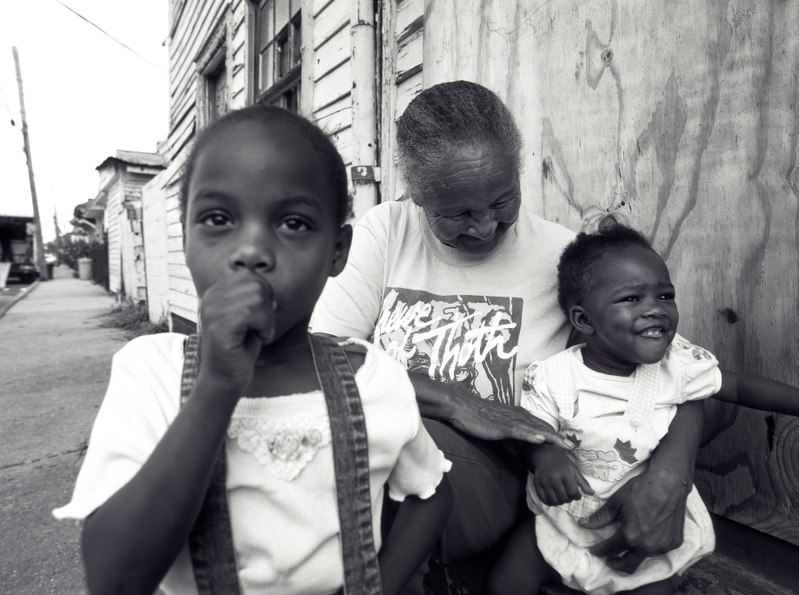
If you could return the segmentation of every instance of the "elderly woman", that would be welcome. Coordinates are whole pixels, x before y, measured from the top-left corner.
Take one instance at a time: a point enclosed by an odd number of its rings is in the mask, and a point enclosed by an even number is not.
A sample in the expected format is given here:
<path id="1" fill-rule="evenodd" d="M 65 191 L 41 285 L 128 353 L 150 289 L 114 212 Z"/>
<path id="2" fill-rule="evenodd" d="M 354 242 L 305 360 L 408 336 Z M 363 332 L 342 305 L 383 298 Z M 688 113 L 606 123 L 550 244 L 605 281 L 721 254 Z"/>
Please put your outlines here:
<path id="1" fill-rule="evenodd" d="M 411 200 L 385 202 L 371 209 L 357 225 L 348 264 L 343 274 L 328 283 L 311 323 L 315 331 L 372 340 L 405 365 L 411 375 L 426 426 L 453 465 L 449 476 L 456 502 L 441 544 L 440 559 L 445 562 L 480 553 L 499 544 L 514 524 L 528 518 L 523 492 L 527 469 L 523 444 L 556 439 L 536 419 L 517 406 L 523 373 L 532 360 L 542 359 L 566 347 L 570 332 L 556 299 L 556 267 L 561 251 L 574 235 L 568 229 L 537 217 L 520 190 L 521 136 L 510 112 L 495 94 L 478 84 L 460 81 L 435 85 L 416 96 L 399 120 L 397 136 L 400 164 Z M 633 570 L 645 556 L 670 550 L 681 542 L 685 500 L 691 485 L 693 456 L 700 438 L 701 406 L 682 407 L 646 473 L 624 486 L 589 522 L 596 527 L 618 521 L 619 531 L 595 550 L 620 568 Z"/>

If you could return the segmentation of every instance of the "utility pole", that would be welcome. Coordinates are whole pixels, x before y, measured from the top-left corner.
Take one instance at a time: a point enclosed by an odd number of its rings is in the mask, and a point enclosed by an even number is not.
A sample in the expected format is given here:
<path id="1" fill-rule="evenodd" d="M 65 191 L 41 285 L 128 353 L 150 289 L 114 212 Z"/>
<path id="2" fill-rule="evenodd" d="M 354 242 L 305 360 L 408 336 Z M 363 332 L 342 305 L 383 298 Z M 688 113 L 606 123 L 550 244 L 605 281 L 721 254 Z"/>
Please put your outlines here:
<path id="1" fill-rule="evenodd" d="M 29 142 L 21 72 L 17 48 L 14 46 L 12 50 L 16 71 L 17 82 L 18 86 L 23 138 L 29 176 L 29 181 L 34 214 L 35 233 L 34 240 L 34 244 L 36 263 L 39 269 L 40 277 L 41 280 L 48 280 L 47 268 L 45 262 L 40 218 Z"/>

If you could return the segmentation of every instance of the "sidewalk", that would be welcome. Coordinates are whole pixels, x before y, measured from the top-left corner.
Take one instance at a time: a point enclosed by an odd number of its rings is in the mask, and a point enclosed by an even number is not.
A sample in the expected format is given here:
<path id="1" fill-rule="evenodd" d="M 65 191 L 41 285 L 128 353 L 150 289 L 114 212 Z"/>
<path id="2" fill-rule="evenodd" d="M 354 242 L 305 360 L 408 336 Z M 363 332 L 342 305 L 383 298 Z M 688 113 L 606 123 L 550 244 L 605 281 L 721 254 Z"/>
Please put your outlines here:
<path id="1" fill-rule="evenodd" d="M 53 593 L 71 595 L 85 592 L 79 549 L 79 530 L 74 523 L 55 521 L 50 514 L 51 509 L 68 501 L 89 431 L 107 383 L 111 357 L 125 343 L 121 331 L 97 327 L 98 316 L 108 311 L 114 302 L 100 286 L 73 278 L 70 268 L 62 266 L 55 270 L 54 279 L 34 285 L 0 319 L 0 405 L 4 414 L 0 417 L 0 546 L 0 592 L 37 595 Z"/>

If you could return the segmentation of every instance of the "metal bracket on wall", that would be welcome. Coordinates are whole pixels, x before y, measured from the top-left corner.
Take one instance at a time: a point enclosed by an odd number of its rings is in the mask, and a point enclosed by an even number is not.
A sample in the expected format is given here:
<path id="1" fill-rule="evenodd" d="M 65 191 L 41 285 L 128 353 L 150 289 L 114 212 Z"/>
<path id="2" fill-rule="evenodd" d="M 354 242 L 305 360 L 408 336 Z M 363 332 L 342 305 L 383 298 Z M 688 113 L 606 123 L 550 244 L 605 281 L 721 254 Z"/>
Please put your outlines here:
<path id="1" fill-rule="evenodd" d="M 375 166 L 367 165 L 356 165 L 351 167 L 351 178 L 353 182 L 378 182 L 381 180 L 380 175 L 380 168 Z"/>

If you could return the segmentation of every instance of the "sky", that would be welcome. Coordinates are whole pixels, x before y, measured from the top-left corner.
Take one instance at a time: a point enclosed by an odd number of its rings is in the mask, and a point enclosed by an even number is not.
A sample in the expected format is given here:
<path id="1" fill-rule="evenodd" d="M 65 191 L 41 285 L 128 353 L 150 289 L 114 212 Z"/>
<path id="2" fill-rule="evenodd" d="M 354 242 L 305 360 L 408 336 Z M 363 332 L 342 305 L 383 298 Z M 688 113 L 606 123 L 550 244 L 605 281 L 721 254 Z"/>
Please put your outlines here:
<path id="1" fill-rule="evenodd" d="M 18 89 L 11 46 L 18 47 L 23 84 L 25 109 L 44 242 L 55 238 L 54 213 L 62 233 L 70 231 L 74 207 L 97 195 L 99 188 L 97 167 L 106 157 L 114 155 L 117 149 L 155 152 L 157 143 L 166 138 L 168 131 L 168 0 L 3 0 L 0 4 L 0 215 L 34 215 L 24 151 Z M 69 10 L 66 5 L 133 50 L 127 49 Z"/>

